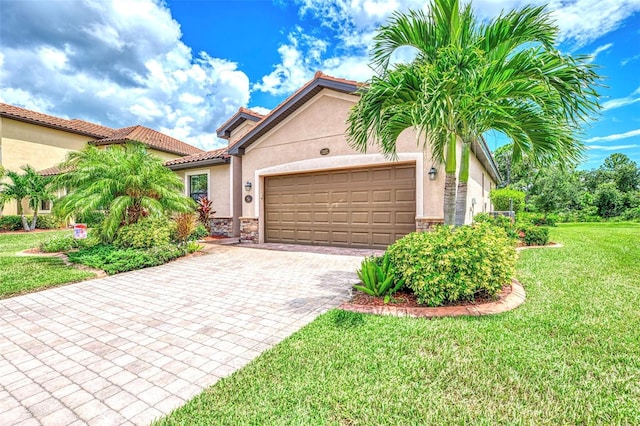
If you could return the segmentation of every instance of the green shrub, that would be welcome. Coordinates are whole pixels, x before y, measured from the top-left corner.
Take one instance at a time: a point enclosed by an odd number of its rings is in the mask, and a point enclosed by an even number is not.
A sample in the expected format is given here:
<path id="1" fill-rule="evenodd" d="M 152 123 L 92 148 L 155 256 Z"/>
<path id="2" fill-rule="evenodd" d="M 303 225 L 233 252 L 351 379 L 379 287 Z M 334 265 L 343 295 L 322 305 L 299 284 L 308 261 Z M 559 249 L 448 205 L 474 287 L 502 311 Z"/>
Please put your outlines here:
<path id="1" fill-rule="evenodd" d="M 501 215 L 492 215 L 488 213 L 480 213 L 475 215 L 473 219 L 474 223 L 487 223 L 491 225 L 499 227 L 505 230 L 508 237 L 514 239 L 514 240 L 518 238 L 515 225 L 513 220 L 509 217 Z"/>
<path id="2" fill-rule="evenodd" d="M 527 222 L 528 223 L 538 226 L 556 226 L 556 221 L 553 217 L 559 218 L 559 215 L 545 215 L 534 213 L 522 213 L 517 216 L 518 222 L 524 226 Z"/>
<path id="3" fill-rule="evenodd" d="M 363 292 L 371 296 L 385 296 L 384 303 L 388 303 L 390 297 L 402 287 L 404 283 L 404 278 L 396 279 L 395 271 L 390 262 L 389 256 L 386 252 L 384 256 L 377 258 L 373 257 L 365 258 L 361 264 L 361 269 L 357 270 L 357 274 L 363 285 L 354 285 L 355 289 Z"/>
<path id="4" fill-rule="evenodd" d="M 77 252 L 71 252 L 68 254 L 70 262 L 79 263 L 103 270 L 110 275 L 116 273 L 130 271 L 163 264 L 169 261 L 182 256 L 185 254 L 185 249 L 169 244 L 154 247 L 147 249 L 123 248 L 118 248 L 112 245 L 107 245 L 102 244 L 87 248 L 82 248 Z"/>
<path id="5" fill-rule="evenodd" d="M 495 211 L 508 211 L 512 210 L 517 213 L 523 210 L 525 203 L 525 198 L 526 194 L 524 192 L 507 188 L 500 189 L 494 189 L 490 191 L 490 198 Z M 510 208 L 512 204 L 512 209 Z"/>
<path id="6" fill-rule="evenodd" d="M 189 240 L 199 240 L 204 238 L 208 236 L 210 234 L 209 233 L 206 227 L 200 224 L 198 225 L 197 225 L 193 231 L 189 236 Z"/>
<path id="7" fill-rule="evenodd" d="M 196 241 L 189 241 L 185 244 L 184 249 L 185 249 L 187 253 L 194 253 L 203 249 L 205 247 Z"/>
<path id="8" fill-rule="evenodd" d="M 39 229 L 57 229 L 65 227 L 66 224 L 64 220 L 54 215 L 38 215 L 37 219 L 36 228 Z"/>
<path id="9" fill-rule="evenodd" d="M 118 230 L 116 238 L 112 244 L 119 248 L 147 248 L 169 244 L 172 232 L 172 227 L 168 220 L 163 218 L 155 219 L 151 219 L 147 218 L 135 223 L 123 227 Z"/>
<path id="10" fill-rule="evenodd" d="M 538 245 L 542 246 L 548 244 L 549 240 L 549 229 L 548 227 L 532 225 L 525 225 L 519 229 L 522 239 L 527 246 Z"/>
<path id="11" fill-rule="evenodd" d="M 40 250 L 45 253 L 66 252 L 74 248 L 78 247 L 78 241 L 71 234 L 66 236 L 61 236 L 51 239 L 44 241 L 40 244 Z"/>
<path id="12" fill-rule="evenodd" d="M 22 221 L 20 216 L 14 215 L 7 215 L 3 216 L 0 216 L 0 231 L 17 231 L 23 229 Z"/>
<path id="13" fill-rule="evenodd" d="M 438 226 L 431 232 L 415 232 L 407 235 L 388 248 L 387 252 L 399 278 L 405 279 L 405 286 L 414 292 L 419 303 L 436 306 L 449 302 L 474 300 L 476 296 L 483 295 L 494 297 L 500 292 L 502 287 L 509 283 L 515 269 L 515 248 L 503 229 L 487 224 L 476 224 L 472 226 L 464 226 L 457 228 Z"/>

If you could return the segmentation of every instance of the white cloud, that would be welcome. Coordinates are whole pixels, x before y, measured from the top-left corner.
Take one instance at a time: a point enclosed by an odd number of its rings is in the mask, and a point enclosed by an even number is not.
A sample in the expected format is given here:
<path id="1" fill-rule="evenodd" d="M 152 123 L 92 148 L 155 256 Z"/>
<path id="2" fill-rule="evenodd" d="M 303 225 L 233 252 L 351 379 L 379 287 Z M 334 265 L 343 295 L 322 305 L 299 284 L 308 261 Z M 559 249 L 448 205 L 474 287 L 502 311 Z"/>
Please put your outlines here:
<path id="1" fill-rule="evenodd" d="M 631 137 L 640 136 L 640 128 L 635 130 L 629 131 L 624 133 L 616 134 L 609 135 L 600 137 L 593 137 L 586 140 L 587 143 L 603 141 L 611 141 L 629 138 Z"/>
<path id="2" fill-rule="evenodd" d="M 632 144 L 630 145 L 615 145 L 611 146 L 601 145 L 592 145 L 588 147 L 588 149 L 593 150 L 614 151 L 616 151 L 628 149 L 639 148 L 640 146 L 640 145 L 636 144 Z"/>
<path id="3" fill-rule="evenodd" d="M 236 63 L 202 53 L 195 55 L 181 40 L 180 26 L 172 17 L 164 3 L 154 0 L 129 1 L 125 0 L 91 1 L 70 0 L 62 2 L 4 2 L 0 25 L 1 61 L 0 99 L 4 102 L 63 117 L 84 119 L 117 128 L 139 124 L 163 131 L 186 142 L 208 149 L 227 144 L 215 138 L 215 129 L 241 106 L 248 104 L 250 94 L 248 77 L 238 67 Z"/>
<path id="4" fill-rule="evenodd" d="M 271 109 L 259 106 L 253 106 L 255 107 L 250 107 L 250 110 L 262 115 L 266 115 L 270 113 L 271 111 Z"/>
<path id="5" fill-rule="evenodd" d="M 319 70 L 322 63 L 322 56 L 326 51 L 328 43 L 318 38 L 305 34 L 299 26 L 294 31 L 288 35 L 288 43 L 281 45 L 278 49 L 281 58 L 281 62 L 275 66 L 272 72 L 262 78 L 262 80 L 254 85 L 253 89 L 275 95 L 289 94 L 297 89 L 314 76 L 314 72 Z"/>
<path id="6" fill-rule="evenodd" d="M 588 63 L 589 62 L 593 62 L 599 54 L 613 47 L 613 43 L 607 43 L 607 44 L 597 47 L 592 53 L 588 55 L 589 59 Z"/>
<path id="7" fill-rule="evenodd" d="M 640 101 L 640 86 L 632 94 L 626 97 L 613 99 L 607 101 L 602 103 L 602 112 L 609 110 L 622 107 L 636 103 Z"/>

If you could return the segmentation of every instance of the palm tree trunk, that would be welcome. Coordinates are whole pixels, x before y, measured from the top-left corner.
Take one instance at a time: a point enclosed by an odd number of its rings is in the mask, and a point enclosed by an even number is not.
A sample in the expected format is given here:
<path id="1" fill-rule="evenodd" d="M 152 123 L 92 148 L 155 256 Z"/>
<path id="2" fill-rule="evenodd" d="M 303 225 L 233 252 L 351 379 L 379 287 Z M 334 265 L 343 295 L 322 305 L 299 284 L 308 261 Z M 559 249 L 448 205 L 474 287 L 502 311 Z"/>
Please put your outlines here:
<path id="1" fill-rule="evenodd" d="M 455 221 L 456 205 L 456 178 L 455 173 L 446 173 L 445 179 L 444 198 L 444 225 L 454 225 Z"/>
<path id="2" fill-rule="evenodd" d="M 467 201 L 468 187 L 469 171 L 470 143 L 464 143 L 460 167 L 457 189 L 456 207 L 455 226 L 457 227 L 465 224 L 467 209 Z"/>
<path id="3" fill-rule="evenodd" d="M 444 204 L 444 224 L 448 226 L 455 224 L 456 204 L 456 177 L 455 173 L 456 165 L 456 135 L 451 133 L 449 142 L 447 145 L 447 150 L 445 162 L 445 171 Z"/>
<path id="4" fill-rule="evenodd" d="M 18 213 L 21 217 L 23 228 L 27 232 L 31 230 L 25 215 L 24 216 L 24 211 L 21 202 L 23 200 L 18 200 L 17 203 L 17 207 Z"/>
<path id="5" fill-rule="evenodd" d="M 33 216 L 31 226 L 31 230 L 35 230 L 36 228 L 37 223 L 38 207 L 34 208 Z"/>

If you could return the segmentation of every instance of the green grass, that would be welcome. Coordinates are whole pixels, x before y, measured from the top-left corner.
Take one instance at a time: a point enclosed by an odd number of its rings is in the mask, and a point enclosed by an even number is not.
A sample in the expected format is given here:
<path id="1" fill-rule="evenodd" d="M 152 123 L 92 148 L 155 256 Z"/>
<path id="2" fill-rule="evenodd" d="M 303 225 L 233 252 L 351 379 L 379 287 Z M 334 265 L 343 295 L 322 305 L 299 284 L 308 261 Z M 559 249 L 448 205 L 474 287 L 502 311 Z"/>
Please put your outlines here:
<path id="1" fill-rule="evenodd" d="M 32 291 L 34 290 L 66 283 L 75 282 L 95 276 L 95 274 L 64 265 L 61 259 L 57 258 L 33 257 L 18 257 L 14 255 L 18 252 L 30 248 L 36 247 L 43 241 L 61 235 L 69 234 L 69 231 L 53 231 L 51 232 L 40 232 L 16 234 L 0 234 L 0 298 L 3 298 Z"/>
<path id="2" fill-rule="evenodd" d="M 158 424 L 270 424 L 338 425 L 453 424 L 640 424 L 640 224 L 570 224 L 551 229 L 551 240 L 565 244 L 563 248 L 533 249 L 520 253 L 517 276 L 526 288 L 527 302 L 514 311 L 490 317 L 474 318 L 413 319 L 371 316 L 334 311 L 325 314 L 241 370 L 214 385 Z"/>

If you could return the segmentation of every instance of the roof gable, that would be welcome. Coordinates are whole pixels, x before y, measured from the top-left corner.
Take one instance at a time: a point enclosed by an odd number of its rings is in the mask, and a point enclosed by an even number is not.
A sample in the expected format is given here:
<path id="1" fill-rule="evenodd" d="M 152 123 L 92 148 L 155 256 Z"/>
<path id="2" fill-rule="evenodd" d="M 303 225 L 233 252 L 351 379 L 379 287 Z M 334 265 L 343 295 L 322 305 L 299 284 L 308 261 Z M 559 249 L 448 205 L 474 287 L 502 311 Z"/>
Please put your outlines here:
<path id="1" fill-rule="evenodd" d="M 246 148 L 252 144 L 262 136 L 293 113 L 312 98 L 324 88 L 344 93 L 354 93 L 363 85 L 355 81 L 336 78 L 326 75 L 321 72 L 316 72 L 314 79 L 310 81 L 265 116 L 251 129 L 235 143 L 229 147 L 229 154 L 234 155 L 243 155 Z"/>
<path id="2" fill-rule="evenodd" d="M 264 116 L 254 111 L 241 107 L 233 116 L 220 126 L 217 130 L 217 137 L 228 139 L 230 136 L 233 130 L 240 126 L 244 122 L 248 120 L 255 122 L 260 121 Z"/>

